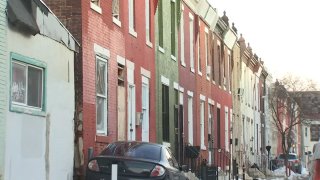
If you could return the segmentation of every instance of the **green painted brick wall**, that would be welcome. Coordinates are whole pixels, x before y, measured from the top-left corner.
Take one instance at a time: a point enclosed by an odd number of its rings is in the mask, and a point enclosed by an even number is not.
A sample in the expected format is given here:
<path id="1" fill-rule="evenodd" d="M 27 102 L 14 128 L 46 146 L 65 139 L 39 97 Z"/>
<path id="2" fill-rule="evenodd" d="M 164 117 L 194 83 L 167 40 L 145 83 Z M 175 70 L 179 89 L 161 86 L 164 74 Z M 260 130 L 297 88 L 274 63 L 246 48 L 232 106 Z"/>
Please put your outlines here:
<path id="1" fill-rule="evenodd" d="M 6 17 L 5 9 L 6 7 L 6 0 L 0 0 L 0 180 L 4 180 L 4 165 L 5 137 L 5 123 L 6 119 L 7 103 L 7 97 L 8 93 L 7 92 L 8 74 L 9 72 L 8 67 L 8 63 L 6 47 L 7 36 L 6 29 L 7 29 L 6 24 L 7 24 Z"/>
<path id="2" fill-rule="evenodd" d="M 178 47 L 177 43 L 178 41 L 177 12 L 175 12 L 175 47 L 175 54 L 176 60 L 173 60 L 171 56 L 171 5 L 172 1 L 167 0 L 165 1 L 157 1 L 162 4 L 163 16 L 163 27 L 159 26 L 159 4 L 155 15 L 155 41 L 156 46 L 155 50 L 156 58 L 156 102 L 157 106 L 156 110 L 157 126 L 157 142 L 162 144 L 162 87 L 161 76 L 167 77 L 170 81 L 169 92 L 169 114 L 170 118 L 169 122 L 170 134 L 170 138 L 171 148 L 174 149 L 174 106 L 176 102 L 175 99 L 175 94 L 173 84 L 174 82 L 178 83 L 178 56 L 177 58 L 178 50 L 177 52 Z M 163 45 L 164 53 L 159 51 L 159 28 L 163 28 Z M 179 1 L 175 1 L 175 11 L 179 10 L 180 6 Z"/>

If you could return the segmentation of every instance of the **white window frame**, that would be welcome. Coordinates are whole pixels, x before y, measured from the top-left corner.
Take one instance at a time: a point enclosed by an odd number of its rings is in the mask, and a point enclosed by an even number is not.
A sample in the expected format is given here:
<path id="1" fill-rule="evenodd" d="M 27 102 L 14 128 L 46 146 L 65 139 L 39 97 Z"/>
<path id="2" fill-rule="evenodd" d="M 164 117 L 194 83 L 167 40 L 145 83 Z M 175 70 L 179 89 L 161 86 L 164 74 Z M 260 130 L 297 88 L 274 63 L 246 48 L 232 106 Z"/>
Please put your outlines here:
<path id="1" fill-rule="evenodd" d="M 151 34 L 150 29 L 151 31 L 150 24 L 150 0 L 145 0 L 145 17 L 146 33 L 146 44 L 151 47 L 152 47 L 151 38 Z"/>
<path id="2" fill-rule="evenodd" d="M 146 126 L 150 127 L 149 120 L 150 122 L 149 112 L 150 106 L 149 102 L 150 98 L 150 92 L 149 94 L 150 89 L 149 84 L 149 78 L 142 76 L 142 88 L 141 92 L 142 102 L 142 120 L 143 125 L 148 125 Z M 141 139 L 143 140 L 141 141 L 145 141 L 149 142 L 149 137 L 150 139 L 149 131 L 147 135 L 147 139 Z M 146 93 L 144 94 L 143 92 L 145 87 Z M 143 122 L 147 120 L 149 121 L 145 122 Z M 143 136 L 141 137 L 143 138 Z M 143 132 L 142 133 L 143 135 Z"/>
<path id="3" fill-rule="evenodd" d="M 225 107 L 225 145 L 226 151 L 229 151 L 229 114 L 228 107 Z"/>
<path id="4" fill-rule="evenodd" d="M 209 34 L 208 34 L 209 32 L 207 26 L 205 29 L 205 58 L 206 66 L 205 70 L 207 71 L 207 68 L 209 65 L 208 61 L 209 63 L 208 56 L 209 58 L 208 53 L 208 44 Z M 208 73 L 206 72 L 205 72 L 207 79 L 208 81 L 210 77 Z"/>
<path id="5" fill-rule="evenodd" d="M 100 0 L 90 0 L 90 8 L 100 14 L 102 14 L 102 10 L 100 4 Z"/>
<path id="6" fill-rule="evenodd" d="M 104 104 L 105 110 L 103 115 L 104 119 L 103 120 L 103 124 L 104 126 L 102 130 L 98 130 L 97 128 L 96 129 L 96 133 L 99 134 L 107 135 L 108 133 L 108 99 L 108 60 L 97 55 L 96 56 L 96 63 L 98 63 L 98 61 L 102 61 L 103 62 L 106 64 L 106 70 L 104 75 L 105 77 L 105 94 L 98 94 L 96 91 L 96 99 L 101 98 L 105 99 L 104 100 Z M 97 115 L 96 116 L 96 128 L 98 125 L 97 122 L 98 122 Z M 96 115 L 97 113 L 97 104 L 96 106 Z M 97 74 L 97 69 L 96 72 Z"/>
<path id="7" fill-rule="evenodd" d="M 191 72 L 195 73 L 194 64 L 194 17 L 190 12 L 189 14 L 189 28 L 190 32 L 189 30 L 190 35 L 189 33 L 190 39 L 190 50 L 189 48 L 190 54 L 190 68 Z"/>
<path id="8" fill-rule="evenodd" d="M 181 12 L 180 28 L 180 53 L 181 53 L 180 55 L 181 65 L 185 67 L 186 67 L 185 59 L 185 55 L 184 52 L 185 54 L 184 37 L 184 25 L 185 27 L 184 22 L 184 6 L 182 3 Z"/>
<path id="9" fill-rule="evenodd" d="M 129 18 L 128 16 L 129 24 L 129 32 L 132 36 L 137 37 L 137 32 L 135 30 L 135 3 L 134 1 L 136 0 L 128 0 L 128 12 Z"/>
<path id="10" fill-rule="evenodd" d="M 204 101 L 200 99 L 200 146 L 202 150 L 206 150 L 205 141 L 205 131 L 204 126 L 205 126 L 204 122 L 205 116 L 205 101 Z"/>

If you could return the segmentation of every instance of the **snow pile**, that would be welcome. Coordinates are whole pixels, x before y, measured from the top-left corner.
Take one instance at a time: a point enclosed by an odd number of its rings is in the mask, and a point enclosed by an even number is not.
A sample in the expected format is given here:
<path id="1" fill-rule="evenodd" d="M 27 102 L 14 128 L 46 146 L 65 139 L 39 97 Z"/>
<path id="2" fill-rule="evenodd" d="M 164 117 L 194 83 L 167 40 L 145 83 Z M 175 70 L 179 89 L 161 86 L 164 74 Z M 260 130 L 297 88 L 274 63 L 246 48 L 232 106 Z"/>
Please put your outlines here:
<path id="1" fill-rule="evenodd" d="M 286 176 L 286 169 L 283 165 L 283 167 L 281 167 L 273 171 L 273 175 L 276 176 Z M 295 175 L 295 174 L 292 170 L 288 169 L 288 174 L 292 175 L 291 176 Z"/>

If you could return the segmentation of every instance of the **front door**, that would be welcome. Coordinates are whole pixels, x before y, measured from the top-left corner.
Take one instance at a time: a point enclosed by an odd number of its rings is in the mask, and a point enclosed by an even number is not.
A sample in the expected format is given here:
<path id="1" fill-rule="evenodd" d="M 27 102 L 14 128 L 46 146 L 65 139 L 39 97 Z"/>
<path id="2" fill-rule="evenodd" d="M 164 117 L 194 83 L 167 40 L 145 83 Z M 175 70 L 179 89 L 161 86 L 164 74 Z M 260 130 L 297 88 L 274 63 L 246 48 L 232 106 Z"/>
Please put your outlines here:
<path id="1" fill-rule="evenodd" d="M 142 89 L 142 141 L 150 142 L 149 141 L 149 79 L 144 77 L 141 79 L 143 80 Z"/>

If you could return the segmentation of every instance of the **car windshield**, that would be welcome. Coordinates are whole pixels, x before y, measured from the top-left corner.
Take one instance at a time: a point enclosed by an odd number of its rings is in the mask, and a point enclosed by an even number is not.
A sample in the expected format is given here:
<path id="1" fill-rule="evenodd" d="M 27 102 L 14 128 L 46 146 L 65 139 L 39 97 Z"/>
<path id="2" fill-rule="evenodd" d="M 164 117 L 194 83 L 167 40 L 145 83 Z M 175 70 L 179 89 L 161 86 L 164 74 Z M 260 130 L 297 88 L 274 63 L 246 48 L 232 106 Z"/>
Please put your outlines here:
<path id="1" fill-rule="evenodd" d="M 122 143 L 113 143 L 108 145 L 105 150 L 102 151 L 100 155 L 116 156 L 131 157 L 146 159 L 154 160 L 156 161 L 160 161 L 161 155 L 161 147 L 153 144 L 143 143 L 128 142 L 124 142 Z"/>
<path id="2" fill-rule="evenodd" d="M 293 154 L 288 154 L 287 158 L 288 156 L 288 160 L 295 159 L 297 159 L 297 156 Z M 279 159 L 285 159 L 285 154 L 280 154 L 279 157 Z"/>

